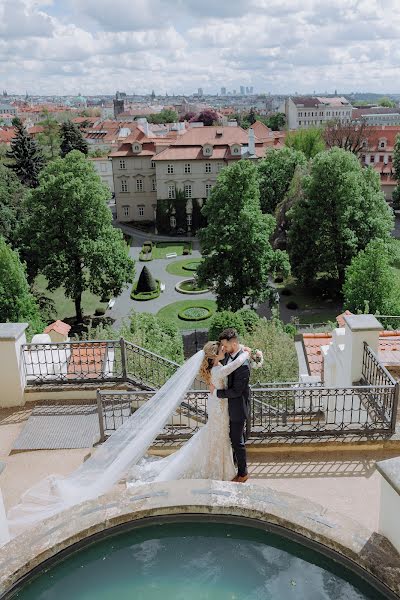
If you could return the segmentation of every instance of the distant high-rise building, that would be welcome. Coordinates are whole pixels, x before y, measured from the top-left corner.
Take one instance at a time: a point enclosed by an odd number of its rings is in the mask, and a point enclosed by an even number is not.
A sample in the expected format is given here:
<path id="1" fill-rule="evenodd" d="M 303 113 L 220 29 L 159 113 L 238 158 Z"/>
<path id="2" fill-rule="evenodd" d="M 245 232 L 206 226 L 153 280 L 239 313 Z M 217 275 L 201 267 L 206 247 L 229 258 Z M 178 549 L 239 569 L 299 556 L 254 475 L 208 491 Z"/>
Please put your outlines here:
<path id="1" fill-rule="evenodd" d="M 245 88 L 244 86 L 240 86 L 240 93 L 241 95 L 245 95 Z"/>
<path id="2" fill-rule="evenodd" d="M 250 89 L 247 85 L 246 87 L 246 94 L 249 94 L 250 93 Z"/>
<path id="3" fill-rule="evenodd" d="M 221 96 L 226 96 L 226 87 L 221 87 Z"/>
<path id="4" fill-rule="evenodd" d="M 198 88 L 198 96 L 203 96 L 203 90 L 202 88 Z"/>
<path id="5" fill-rule="evenodd" d="M 235 89 L 233 89 L 233 92 L 232 92 L 234 96 L 237 94 L 237 90 Z"/>
<path id="6" fill-rule="evenodd" d="M 254 90 L 253 86 L 250 86 L 250 93 L 252 96 L 253 92 L 253 88 Z"/>

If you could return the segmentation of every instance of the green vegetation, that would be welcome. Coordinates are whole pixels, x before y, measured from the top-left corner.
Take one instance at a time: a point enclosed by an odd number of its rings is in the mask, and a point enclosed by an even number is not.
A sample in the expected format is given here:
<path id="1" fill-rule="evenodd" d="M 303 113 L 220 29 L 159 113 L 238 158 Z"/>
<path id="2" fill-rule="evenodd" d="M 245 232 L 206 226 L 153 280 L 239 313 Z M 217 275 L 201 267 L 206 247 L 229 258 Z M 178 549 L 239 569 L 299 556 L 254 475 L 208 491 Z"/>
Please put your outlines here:
<path id="1" fill-rule="evenodd" d="M 29 322 L 29 327 L 28 336 L 38 333 L 43 331 L 44 325 L 40 314 L 39 307 L 34 297 L 30 291 L 26 276 L 25 266 L 21 262 L 17 252 L 13 251 L 6 243 L 4 238 L 0 237 L 0 322 Z"/>
<path id="2" fill-rule="evenodd" d="M 400 209 L 400 135 L 397 135 L 395 143 L 393 159 L 393 166 L 394 176 L 398 183 L 393 192 L 393 208 L 397 210 Z"/>
<path id="3" fill-rule="evenodd" d="M 131 298 L 135 300 L 143 301 L 150 300 L 156 298 L 160 295 L 160 281 L 154 279 L 152 275 L 145 265 L 142 270 L 138 280 L 134 285 L 131 294 Z"/>
<path id="4" fill-rule="evenodd" d="M 215 292 L 219 309 L 239 310 L 244 304 L 253 305 L 266 299 L 269 290 L 268 276 L 280 268 L 279 261 L 283 256 L 276 254 L 271 245 L 270 238 L 276 224 L 273 215 L 263 215 L 260 206 L 257 167 L 250 161 L 238 161 L 221 172 L 203 211 L 208 220 L 207 226 L 200 231 L 203 261 L 199 266 L 197 272 L 200 285 L 204 285 Z"/>
<path id="5" fill-rule="evenodd" d="M 174 123 L 179 121 L 179 118 L 177 112 L 171 109 L 164 109 L 158 113 L 153 113 L 147 116 L 147 121 L 150 123 L 160 124 L 163 123 Z"/>
<path id="6" fill-rule="evenodd" d="M 181 310 L 178 314 L 179 319 L 192 322 L 195 321 L 204 321 L 212 316 L 212 312 L 209 308 L 202 306 L 192 306 Z"/>
<path id="7" fill-rule="evenodd" d="M 38 142 L 41 147 L 46 160 L 52 160 L 60 154 L 60 125 L 48 111 L 44 109 L 43 113 L 45 117 L 43 121 L 42 121 L 37 124 L 43 128 L 43 132 L 39 133 L 37 137 Z"/>
<path id="8" fill-rule="evenodd" d="M 0 163 L 0 234 L 5 240 L 9 244 L 14 248 L 17 246 L 19 239 L 18 234 L 18 230 L 25 216 L 24 205 L 26 190 L 21 183 L 16 174 L 4 165 Z"/>
<path id="9" fill-rule="evenodd" d="M 288 191 L 294 175 L 296 167 L 305 167 L 307 160 L 303 152 L 293 148 L 285 147 L 281 149 L 271 149 L 266 152 L 265 158 L 257 163 L 260 193 L 260 200 L 261 208 L 264 213 L 274 213 L 276 208 L 283 200 Z"/>
<path id="10" fill-rule="evenodd" d="M 60 130 L 60 139 L 61 137 L 60 148 L 61 156 L 64 157 L 71 151 L 76 150 L 86 155 L 88 154 L 88 145 L 81 132 L 78 126 L 68 120 L 62 123 Z"/>
<path id="11" fill-rule="evenodd" d="M 179 318 L 179 313 L 189 308 L 204 308 L 210 310 L 212 315 L 216 309 L 216 303 L 212 300 L 206 300 L 185 300 L 172 303 L 162 309 L 156 314 L 161 318 L 176 325 L 180 329 L 184 330 L 191 329 L 195 329 L 199 327 L 199 323 L 197 320 L 185 321 Z M 211 315 L 208 319 L 201 321 L 201 328 L 208 328 L 211 319 Z"/>
<path id="12" fill-rule="evenodd" d="M 178 292 L 185 293 L 196 293 L 207 292 L 208 290 L 207 288 L 201 287 L 195 279 L 189 279 L 183 281 L 176 285 L 176 289 Z"/>
<path id="13" fill-rule="evenodd" d="M 199 264 L 201 263 L 202 259 L 188 259 L 176 261 L 169 263 L 166 267 L 166 271 L 171 274 L 176 275 L 183 276 L 187 276 L 192 273 L 196 271 Z"/>
<path id="14" fill-rule="evenodd" d="M 37 187 L 39 183 L 39 175 L 44 165 L 45 160 L 40 148 L 34 139 L 27 133 L 26 129 L 20 120 L 17 118 L 12 120 L 16 131 L 15 137 L 11 140 L 10 149 L 7 153 L 7 157 L 11 163 L 6 165 L 13 170 L 22 184 L 28 187 L 33 188 Z"/>
<path id="15" fill-rule="evenodd" d="M 288 247 L 291 265 L 295 275 L 304 285 L 320 279 L 325 279 L 334 283 L 333 292 L 340 293 L 344 280 L 346 268 L 359 251 L 365 248 L 371 239 L 378 238 L 388 240 L 393 226 L 393 217 L 380 189 L 379 175 L 370 168 L 362 168 L 356 156 L 339 148 L 334 148 L 328 151 L 319 153 L 313 160 L 309 176 L 303 179 L 303 197 L 296 202 L 290 212 L 291 223 L 288 238 Z"/>
<path id="16" fill-rule="evenodd" d="M 191 242 L 178 242 L 157 242 L 153 248 L 153 252 L 152 255 L 154 259 L 162 259 L 167 257 L 165 255 L 175 253 L 179 256 L 191 253 Z"/>
<path id="17" fill-rule="evenodd" d="M 106 204 L 109 193 L 94 170 L 93 166 L 79 151 L 71 151 L 64 159 L 58 158 L 48 164 L 41 174 L 39 187 L 29 193 L 26 205 L 27 216 L 23 231 L 25 244 L 34 258 L 34 270 L 43 274 L 48 279 L 48 289 L 52 291 L 63 286 L 68 297 L 74 299 L 77 321 L 82 322 L 82 294 L 86 289 L 101 297 L 117 296 L 134 277 L 134 264 L 128 254 L 128 248 L 123 239 L 122 232 L 113 227 L 111 214 Z"/>
<path id="18" fill-rule="evenodd" d="M 154 299 L 160 296 L 160 288 L 161 284 L 159 280 L 155 280 L 156 287 L 155 290 L 150 291 L 146 292 L 138 292 L 137 289 L 137 284 L 134 284 L 130 295 L 133 300 L 140 301 L 145 301 Z"/>
<path id="19" fill-rule="evenodd" d="M 285 145 L 295 150 L 300 151 L 309 159 L 313 158 L 317 154 L 325 149 L 325 142 L 323 138 L 323 129 L 316 127 L 312 127 L 305 129 L 300 129 L 296 131 L 289 131 L 285 139 Z"/>

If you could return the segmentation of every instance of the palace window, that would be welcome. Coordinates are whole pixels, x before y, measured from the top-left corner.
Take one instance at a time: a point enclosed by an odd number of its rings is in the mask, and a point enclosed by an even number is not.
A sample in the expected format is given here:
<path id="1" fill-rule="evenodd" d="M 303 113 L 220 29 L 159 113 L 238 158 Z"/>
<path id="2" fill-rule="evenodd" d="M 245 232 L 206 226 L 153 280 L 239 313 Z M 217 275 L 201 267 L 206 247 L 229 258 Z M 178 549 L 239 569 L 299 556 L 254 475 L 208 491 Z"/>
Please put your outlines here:
<path id="1" fill-rule="evenodd" d="M 122 207 L 123 211 L 123 216 L 125 217 L 129 217 L 130 207 L 128 206 L 124 206 Z"/>
<path id="2" fill-rule="evenodd" d="M 123 159 L 122 158 L 119 162 L 119 168 L 122 169 L 126 169 L 126 161 Z"/>
<path id="3" fill-rule="evenodd" d="M 205 184 L 205 196 L 208 198 L 210 196 L 212 188 L 213 187 L 212 184 Z"/>
<path id="4" fill-rule="evenodd" d="M 185 184 L 184 186 L 184 190 L 185 198 L 192 198 L 192 185 L 190 184 Z"/>
<path id="5" fill-rule="evenodd" d="M 156 163 L 155 161 L 151 161 L 151 168 L 154 169 L 156 168 Z"/>
<path id="6" fill-rule="evenodd" d="M 191 164 L 189 163 L 185 163 L 184 168 L 184 172 L 187 173 L 191 173 Z"/>
<path id="7" fill-rule="evenodd" d="M 136 182 L 136 191 L 138 192 L 142 192 L 143 190 L 143 180 L 141 179 L 137 179 Z"/>
<path id="8" fill-rule="evenodd" d="M 205 173 L 211 173 L 212 171 L 212 167 L 211 163 L 205 163 Z"/>
<path id="9" fill-rule="evenodd" d="M 174 172 L 174 165 L 172 164 L 168 164 L 167 167 L 167 173 L 169 174 L 173 174 Z"/>
<path id="10" fill-rule="evenodd" d="M 144 215 L 144 206 L 138 206 L 138 213 L 139 217 L 143 217 Z"/>
<path id="11" fill-rule="evenodd" d="M 152 191 L 157 191 L 157 184 L 156 179 L 152 179 Z"/>
<path id="12" fill-rule="evenodd" d="M 128 183 L 126 179 L 121 179 L 121 192 L 128 192 Z"/>
<path id="13" fill-rule="evenodd" d="M 175 185 L 168 185 L 168 199 L 175 199 Z"/>

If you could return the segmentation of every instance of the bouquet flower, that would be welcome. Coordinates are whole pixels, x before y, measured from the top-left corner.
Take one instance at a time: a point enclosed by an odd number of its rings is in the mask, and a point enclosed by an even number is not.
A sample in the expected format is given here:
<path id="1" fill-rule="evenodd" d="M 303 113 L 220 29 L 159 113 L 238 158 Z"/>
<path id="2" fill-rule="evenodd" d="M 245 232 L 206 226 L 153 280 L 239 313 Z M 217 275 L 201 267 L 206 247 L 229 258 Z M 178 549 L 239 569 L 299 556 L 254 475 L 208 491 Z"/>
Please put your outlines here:
<path id="1" fill-rule="evenodd" d="M 256 369 L 258 369 L 262 367 L 264 360 L 263 354 L 261 350 L 257 349 L 252 349 L 250 355 L 250 364 L 251 368 Z"/>

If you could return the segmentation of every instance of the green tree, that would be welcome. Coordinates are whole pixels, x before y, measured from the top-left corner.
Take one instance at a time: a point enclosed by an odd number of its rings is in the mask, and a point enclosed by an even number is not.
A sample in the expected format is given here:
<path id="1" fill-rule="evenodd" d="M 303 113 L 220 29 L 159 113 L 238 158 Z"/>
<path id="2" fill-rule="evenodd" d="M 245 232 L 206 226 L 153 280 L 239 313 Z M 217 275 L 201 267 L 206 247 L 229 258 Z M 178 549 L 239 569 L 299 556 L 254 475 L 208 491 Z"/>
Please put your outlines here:
<path id="1" fill-rule="evenodd" d="M 43 127 L 43 132 L 37 135 L 37 137 L 39 144 L 42 148 L 45 157 L 50 161 L 60 154 L 60 124 L 45 110 L 45 119 L 37 124 Z"/>
<path id="2" fill-rule="evenodd" d="M 0 322 L 28 322 L 30 326 L 27 334 L 30 335 L 43 331 L 44 324 L 41 318 L 38 306 L 33 296 L 30 291 L 26 276 L 25 268 L 23 264 L 20 260 L 17 252 L 12 250 L 6 243 L 3 237 L 0 237 Z"/>
<path id="3" fill-rule="evenodd" d="M 208 340 L 217 340 L 221 332 L 225 329 L 231 327 L 235 329 L 242 338 L 246 332 L 246 330 L 244 322 L 240 312 L 233 312 L 228 310 L 216 311 L 210 321 L 208 333 Z"/>
<path id="4" fill-rule="evenodd" d="M 150 114 L 147 118 L 148 122 L 157 124 L 164 123 L 174 123 L 179 121 L 178 113 L 172 109 L 164 109 L 158 113 Z"/>
<path id="5" fill-rule="evenodd" d="M 396 210 L 400 209 L 400 135 L 397 134 L 394 148 L 393 161 L 393 168 L 395 179 L 397 180 L 397 184 L 393 192 L 393 206 Z"/>
<path id="6" fill-rule="evenodd" d="M 16 118 L 12 120 L 16 131 L 15 137 L 11 140 L 10 149 L 7 153 L 7 157 L 11 163 L 6 165 L 15 172 L 22 184 L 32 188 L 37 187 L 39 175 L 43 167 L 44 163 L 44 158 L 35 140 L 27 133 L 26 129 L 20 120 Z"/>
<path id="7" fill-rule="evenodd" d="M 39 187 L 31 192 L 27 201 L 27 211 L 28 215 L 24 229 L 24 237 L 36 257 L 38 269 L 44 274 L 48 281 L 48 288 L 51 292 L 63 284 L 67 296 L 74 300 L 78 322 L 82 320 L 81 298 L 83 291 L 88 290 L 103 297 L 119 294 L 128 282 L 132 282 L 134 275 L 134 264 L 128 255 L 128 248 L 124 242 L 122 232 L 113 227 L 111 214 L 106 203 L 110 193 L 95 172 L 92 164 L 79 151 L 72 151 L 63 159 L 59 158 L 49 163 L 42 173 Z"/>
<path id="8" fill-rule="evenodd" d="M 312 128 L 302 129 L 295 131 L 288 132 L 285 141 L 285 145 L 296 150 L 303 152 L 305 156 L 309 159 L 313 158 L 317 154 L 325 149 L 325 143 L 322 134 L 322 130 L 317 127 Z"/>
<path id="9" fill-rule="evenodd" d="M 88 145 L 81 132 L 79 128 L 69 120 L 61 124 L 60 132 L 61 142 L 60 149 L 62 158 L 64 157 L 70 152 L 74 150 L 78 150 L 84 154 L 88 154 Z"/>
<path id="10" fill-rule="evenodd" d="M 388 246 L 383 240 L 370 240 L 368 245 L 355 256 L 346 270 L 345 281 L 343 287 L 344 307 L 354 312 L 364 312 L 367 306 L 369 312 L 383 314 L 398 314 L 400 307 L 400 293 L 398 281 L 390 264 L 389 250 Z"/>
<path id="11" fill-rule="evenodd" d="M 143 268 L 139 277 L 136 289 L 136 293 L 149 292 L 155 291 L 157 288 L 157 284 L 147 266 L 143 266 Z"/>
<path id="12" fill-rule="evenodd" d="M 337 281 L 336 287 L 339 292 L 344 282 L 345 270 L 354 256 L 374 238 L 388 239 L 393 226 L 393 217 L 380 189 L 379 175 L 370 168 L 362 168 L 355 155 L 337 147 L 316 156 L 313 160 L 309 176 L 303 178 L 304 195 L 293 207 L 290 213 L 290 228 L 288 238 L 288 246 L 291 265 L 294 273 L 302 282 L 307 284 L 319 277 Z"/>
<path id="13" fill-rule="evenodd" d="M 284 113 L 277 113 L 267 118 L 268 119 L 266 123 L 268 127 L 274 131 L 278 131 L 284 128 L 286 124 L 286 117 Z"/>
<path id="14" fill-rule="evenodd" d="M 268 320 L 262 317 L 252 333 L 244 336 L 244 343 L 252 348 L 256 348 L 262 350 L 264 357 L 264 365 L 259 369 L 252 371 L 251 379 L 252 383 L 261 382 L 261 383 L 272 382 L 298 381 L 298 361 L 293 337 L 292 337 L 285 332 L 282 322 L 275 318 Z"/>
<path id="15" fill-rule="evenodd" d="M 275 260 L 275 255 L 269 240 L 271 234 L 275 226 L 275 219 L 270 215 L 263 215 L 260 208 L 257 168 L 251 161 L 238 161 L 221 172 L 208 200 L 203 209 L 203 213 L 207 218 L 208 225 L 199 232 L 204 259 L 197 271 L 200 283 L 212 288 L 216 295 L 219 309 L 239 310 L 244 303 L 252 305 L 264 299 L 268 292 L 268 278 Z"/>
<path id="16" fill-rule="evenodd" d="M 276 208 L 283 200 L 290 186 L 295 170 L 298 165 L 305 166 L 307 162 L 305 155 L 301 151 L 286 147 L 280 149 L 268 149 L 264 158 L 258 162 L 258 170 L 261 208 L 264 213 L 274 213 Z"/>
<path id="17" fill-rule="evenodd" d="M 394 101 L 387 97 L 382 97 L 378 102 L 378 104 L 379 106 L 391 108 L 396 107 L 396 103 Z"/>
<path id="18" fill-rule="evenodd" d="M 16 174 L 0 163 L 0 234 L 12 247 L 16 247 L 18 243 L 18 229 L 22 222 L 25 216 L 24 206 L 23 206 L 26 190 L 21 183 Z"/>
<path id="19" fill-rule="evenodd" d="M 251 108 L 248 115 L 248 120 L 250 124 L 250 126 L 254 124 L 257 119 L 254 109 L 255 108 Z"/>

